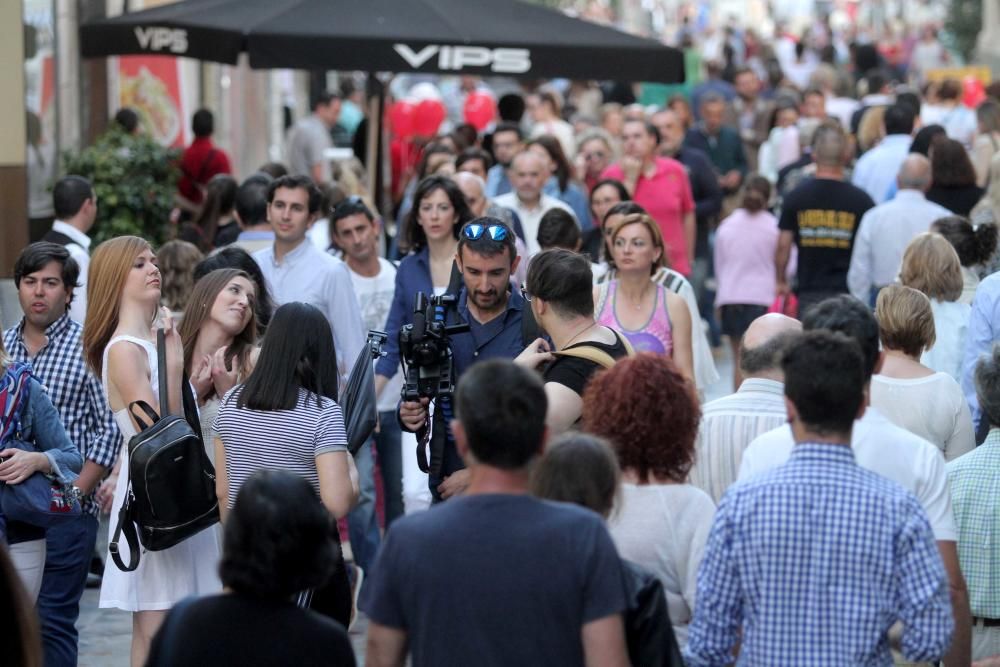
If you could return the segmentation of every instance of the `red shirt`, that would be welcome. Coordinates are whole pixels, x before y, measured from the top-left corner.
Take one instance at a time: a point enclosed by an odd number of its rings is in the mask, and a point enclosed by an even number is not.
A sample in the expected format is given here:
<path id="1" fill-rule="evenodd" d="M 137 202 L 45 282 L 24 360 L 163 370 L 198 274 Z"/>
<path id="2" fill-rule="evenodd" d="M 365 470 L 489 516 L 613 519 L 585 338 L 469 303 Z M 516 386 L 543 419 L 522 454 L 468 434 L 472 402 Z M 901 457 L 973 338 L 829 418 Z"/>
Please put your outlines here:
<path id="1" fill-rule="evenodd" d="M 215 175 L 232 173 L 229 158 L 222 150 L 214 146 L 209 137 L 197 137 L 183 153 L 179 165 L 182 174 L 178 184 L 178 189 L 181 195 L 195 203 L 201 203 L 203 196 L 200 186 L 204 186 Z"/>
<path id="2" fill-rule="evenodd" d="M 657 157 L 655 174 L 650 178 L 640 173 L 633 195 L 633 200 L 644 208 L 657 223 L 663 235 L 671 268 L 687 276 L 691 272 L 683 223 L 685 214 L 695 211 L 690 183 L 684 166 L 674 159 Z M 609 167 L 602 173 L 601 178 L 613 178 L 624 182 L 624 174 L 620 164 L 616 163 Z"/>

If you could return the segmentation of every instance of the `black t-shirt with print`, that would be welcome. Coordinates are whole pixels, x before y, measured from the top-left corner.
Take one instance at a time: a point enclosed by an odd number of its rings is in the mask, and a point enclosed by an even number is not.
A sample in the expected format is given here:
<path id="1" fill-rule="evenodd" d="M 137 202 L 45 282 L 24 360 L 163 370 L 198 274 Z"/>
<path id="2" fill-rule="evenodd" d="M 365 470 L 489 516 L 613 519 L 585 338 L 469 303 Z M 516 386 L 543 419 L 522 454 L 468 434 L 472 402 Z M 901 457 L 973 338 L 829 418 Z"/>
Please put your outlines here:
<path id="1" fill-rule="evenodd" d="M 855 235 L 863 214 L 875 205 L 872 199 L 862 190 L 846 182 L 822 178 L 812 178 L 803 182 L 785 198 L 779 225 L 780 230 L 793 232 L 798 250 L 798 264 L 797 279 L 799 292 L 848 292 L 846 279 Z"/>

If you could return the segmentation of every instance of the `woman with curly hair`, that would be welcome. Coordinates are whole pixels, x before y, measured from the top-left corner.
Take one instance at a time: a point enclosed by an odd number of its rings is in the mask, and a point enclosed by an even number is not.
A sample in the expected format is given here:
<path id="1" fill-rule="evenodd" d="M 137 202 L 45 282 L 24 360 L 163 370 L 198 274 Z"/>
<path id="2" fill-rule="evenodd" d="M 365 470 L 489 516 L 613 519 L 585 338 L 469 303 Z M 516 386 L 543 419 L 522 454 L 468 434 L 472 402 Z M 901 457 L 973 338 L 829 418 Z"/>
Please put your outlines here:
<path id="1" fill-rule="evenodd" d="M 669 612 L 678 641 L 683 647 L 687 638 L 687 627 L 693 615 L 697 574 L 715 511 L 714 503 L 707 494 L 686 481 L 693 462 L 700 412 L 694 388 L 671 360 L 661 355 L 645 353 L 622 360 L 592 379 L 583 395 L 583 430 L 612 442 L 622 469 L 623 480 L 620 504 L 608 526 L 621 556 L 656 573 L 665 588 Z"/>

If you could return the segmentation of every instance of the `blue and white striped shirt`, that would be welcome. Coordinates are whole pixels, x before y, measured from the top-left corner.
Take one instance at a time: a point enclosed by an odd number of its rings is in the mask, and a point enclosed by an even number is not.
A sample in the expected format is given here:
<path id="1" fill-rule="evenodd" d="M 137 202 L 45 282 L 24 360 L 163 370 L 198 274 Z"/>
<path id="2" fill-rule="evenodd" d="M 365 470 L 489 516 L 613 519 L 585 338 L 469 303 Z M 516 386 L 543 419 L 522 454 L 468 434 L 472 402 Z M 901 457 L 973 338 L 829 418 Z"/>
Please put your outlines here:
<path id="1" fill-rule="evenodd" d="M 23 339 L 24 318 L 18 325 L 4 332 L 3 341 L 9 356 L 16 361 L 29 362 L 60 416 L 68 436 L 86 460 L 109 469 L 113 466 L 121 447 L 122 435 L 111 411 L 99 380 L 87 367 L 82 353 L 82 326 L 65 314 L 46 328 L 46 343 L 34 357 L 30 356 Z M 99 509 L 91 494 L 83 500 L 82 510 L 97 517 Z"/>
<path id="2" fill-rule="evenodd" d="M 741 665 L 890 666 L 893 662 L 886 633 L 897 619 L 903 623 L 902 651 L 911 661 L 935 661 L 950 648 L 953 622 L 946 576 L 927 517 L 916 498 L 897 484 L 858 466 L 850 446 L 802 443 L 795 446 L 787 464 L 734 486 L 726 493 L 718 509 L 698 577 L 697 602 L 685 654 L 688 666 L 728 665 L 732 662 L 731 652 L 742 627 Z"/>

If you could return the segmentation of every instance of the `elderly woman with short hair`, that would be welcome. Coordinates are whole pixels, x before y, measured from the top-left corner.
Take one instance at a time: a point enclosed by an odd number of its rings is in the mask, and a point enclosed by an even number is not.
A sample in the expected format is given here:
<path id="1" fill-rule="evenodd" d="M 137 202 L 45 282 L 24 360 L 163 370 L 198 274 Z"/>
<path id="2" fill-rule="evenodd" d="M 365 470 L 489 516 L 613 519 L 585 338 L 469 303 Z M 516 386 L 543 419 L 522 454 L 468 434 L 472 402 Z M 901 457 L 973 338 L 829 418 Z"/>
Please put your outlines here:
<path id="1" fill-rule="evenodd" d="M 975 435 L 970 412 L 958 383 L 946 373 L 934 371 L 920 362 L 921 353 L 935 345 L 935 325 L 930 303 L 926 295 L 913 288 L 896 285 L 882 289 L 875 305 L 884 357 L 882 366 L 871 382 L 871 404 L 895 424 L 927 440 L 938 447 L 949 461 L 975 448 Z"/>
<path id="2" fill-rule="evenodd" d="M 953 246 L 941 235 L 934 233 L 923 233 L 913 239 L 904 253 L 900 274 L 900 281 L 903 285 L 920 291 L 929 298 L 933 315 L 936 343 L 921 356 L 920 362 L 933 370 L 946 373 L 960 382 L 966 336 L 971 310 L 969 305 L 960 301 L 963 290 L 963 276 L 959 257 Z"/>

